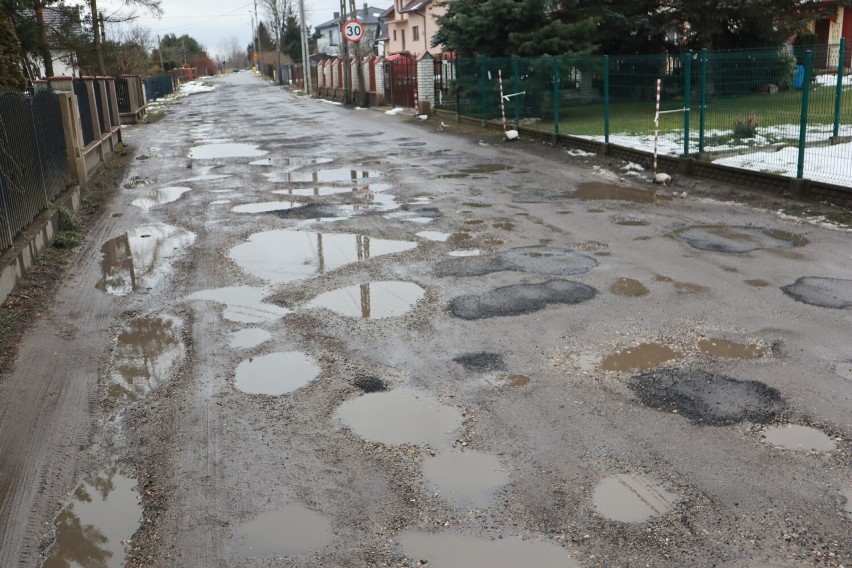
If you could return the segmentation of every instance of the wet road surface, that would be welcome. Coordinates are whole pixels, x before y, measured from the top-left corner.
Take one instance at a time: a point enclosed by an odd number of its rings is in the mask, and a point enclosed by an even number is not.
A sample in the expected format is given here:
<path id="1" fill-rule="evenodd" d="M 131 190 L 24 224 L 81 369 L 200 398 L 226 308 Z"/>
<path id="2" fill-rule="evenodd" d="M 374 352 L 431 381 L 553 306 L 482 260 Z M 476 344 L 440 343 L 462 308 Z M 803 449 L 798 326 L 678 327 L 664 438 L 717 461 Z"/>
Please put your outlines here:
<path id="1" fill-rule="evenodd" d="M 0 566 L 414 566 L 428 561 L 428 566 L 849 566 L 852 561 L 852 234 L 743 205 L 677 196 L 535 143 L 504 144 L 492 133 L 458 135 L 458 127 L 300 99 L 247 73 L 215 80 L 216 90 L 176 100 L 159 123 L 125 128 L 124 137 L 138 157 L 103 220 L 88 237 L 56 303 L 25 339 L 15 370 L 0 389 Z"/>

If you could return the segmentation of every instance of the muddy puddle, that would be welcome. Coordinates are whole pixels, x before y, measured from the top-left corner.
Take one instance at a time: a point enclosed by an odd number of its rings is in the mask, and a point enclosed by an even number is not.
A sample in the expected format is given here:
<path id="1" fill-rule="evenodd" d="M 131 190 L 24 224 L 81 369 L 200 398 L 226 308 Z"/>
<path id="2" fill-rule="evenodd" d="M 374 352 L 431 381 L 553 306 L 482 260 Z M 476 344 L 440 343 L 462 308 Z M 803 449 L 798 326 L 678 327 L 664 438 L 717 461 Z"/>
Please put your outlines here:
<path id="1" fill-rule="evenodd" d="M 838 309 L 847 309 L 852 307 L 852 280 L 833 278 L 806 276 L 798 279 L 793 283 L 780 288 L 784 293 L 798 302 L 825 308 Z"/>
<path id="2" fill-rule="evenodd" d="M 275 201 L 271 202 L 262 202 L 245 204 L 233 207 L 232 211 L 236 213 L 245 213 L 256 214 L 287 210 L 304 205 L 304 203 L 295 201 Z"/>
<path id="3" fill-rule="evenodd" d="M 450 301 L 448 309 L 456 317 L 467 320 L 475 320 L 485 318 L 515 316 L 536 312 L 544 309 L 550 305 L 572 305 L 582 303 L 592 299 L 596 294 L 596 290 L 584 284 L 565 280 L 552 280 L 538 284 L 519 284 L 500 287 L 484 293 L 459 296 Z"/>
<path id="4" fill-rule="evenodd" d="M 676 292 L 680 294 L 704 294 L 709 292 L 710 288 L 700 285 L 692 283 L 682 282 L 673 282 L 673 286 Z"/>
<path id="5" fill-rule="evenodd" d="M 741 254 L 759 250 L 782 249 L 805 246 L 809 242 L 806 238 L 789 232 L 766 228 L 742 226 L 696 226 L 679 229 L 673 232 L 673 236 L 693 248 L 704 251 L 732 254 Z"/>
<path id="6" fill-rule="evenodd" d="M 473 208 L 490 208 L 494 205 L 492 203 L 476 202 L 464 202 L 462 205 Z"/>
<path id="7" fill-rule="evenodd" d="M 512 170 L 513 166 L 505 164 L 495 163 L 482 163 L 460 170 L 461 173 L 471 175 L 493 173 Z"/>
<path id="8" fill-rule="evenodd" d="M 315 359 L 304 353 L 296 351 L 278 352 L 251 358 L 243 361 L 237 367 L 235 373 L 235 387 L 244 393 L 277 396 L 287 394 L 307 385 L 320 374 L 321 368 Z"/>
<path id="9" fill-rule="evenodd" d="M 514 223 L 508 222 L 496 222 L 492 223 L 492 227 L 498 229 L 503 230 L 510 231 L 514 230 Z"/>
<path id="10" fill-rule="evenodd" d="M 378 171 L 368 170 L 359 170 L 348 168 L 331 168 L 329 169 L 320 169 L 308 171 L 275 171 L 264 174 L 269 181 L 277 183 L 312 184 L 347 183 L 354 184 L 367 182 L 380 179 L 381 175 Z"/>
<path id="11" fill-rule="evenodd" d="M 452 361 L 462 366 L 465 370 L 469 371 L 483 373 L 488 372 L 505 371 L 507 367 L 502 355 L 494 352 L 476 352 L 474 353 L 467 353 L 454 357 Z"/>
<path id="12" fill-rule="evenodd" d="M 325 308 L 346 317 L 369 319 L 379 319 L 404 315 L 410 311 L 416 303 L 424 297 L 426 291 L 416 284 L 410 282 L 396 281 L 375 281 L 337 289 L 319 295 L 307 304 L 307 308 Z"/>
<path id="13" fill-rule="evenodd" d="M 448 448 L 462 424 L 462 413 L 458 408 L 442 404 L 426 392 L 406 387 L 402 387 L 390 391 L 367 394 L 345 401 L 335 412 L 335 419 L 358 436 L 367 440 L 393 445 L 414 444 L 425 444 L 438 448 Z"/>
<path id="14" fill-rule="evenodd" d="M 657 274 L 653 275 L 653 280 L 656 282 L 665 283 L 669 283 L 674 282 L 672 278 L 665 275 Z"/>
<path id="15" fill-rule="evenodd" d="M 579 568 L 580 564 L 575 561 L 566 549 L 545 540 L 524 539 L 514 536 L 487 538 L 479 538 L 448 533 L 440 534 L 421 532 L 404 532 L 398 536 L 404 555 L 417 561 L 427 561 L 427 566 L 438 568 L 460 568 L 465 567 L 510 568 L 528 567 L 543 568 Z"/>
<path id="16" fill-rule="evenodd" d="M 84 480 L 75 490 L 71 500 L 65 504 L 54 521 L 56 539 L 51 547 L 43 564 L 43 568 L 67 568 L 71 566 L 107 568 L 120 568 L 124 566 L 125 550 L 123 541 L 129 541 L 138 528 L 143 512 L 134 480 L 113 469 Z"/>
<path id="17" fill-rule="evenodd" d="M 672 509 L 678 497 L 647 477 L 625 474 L 620 474 L 603 479 L 596 487 L 593 496 L 593 500 L 596 511 L 601 515 L 611 520 L 629 523 L 640 523 L 665 514 Z"/>
<path id="18" fill-rule="evenodd" d="M 781 449 L 800 451 L 827 452 L 837 449 L 835 441 L 821 431 L 811 427 L 796 425 L 768 427 L 762 436 L 765 442 Z"/>
<path id="19" fill-rule="evenodd" d="M 616 224 L 621 226 L 636 227 L 646 226 L 650 223 L 647 221 L 642 219 L 628 218 L 616 218 L 612 220 Z"/>
<path id="20" fill-rule="evenodd" d="M 502 374 L 495 377 L 491 382 L 497 386 L 513 388 L 521 387 L 530 383 L 530 379 L 527 375 L 519 374 Z"/>
<path id="21" fill-rule="evenodd" d="M 761 345 L 748 343 L 742 343 L 729 340 L 713 338 L 706 338 L 698 341 L 698 348 L 702 351 L 716 357 L 742 359 L 755 359 L 763 357 L 767 352 Z"/>
<path id="22" fill-rule="evenodd" d="M 654 190 L 645 190 L 634 188 L 599 182 L 580 183 L 568 196 L 585 200 L 612 200 L 627 201 L 639 203 L 647 203 L 666 202 L 670 200 L 661 196 L 657 196 Z"/>
<path id="23" fill-rule="evenodd" d="M 768 281 L 761 279 L 748 279 L 743 282 L 746 284 L 753 287 L 767 287 L 771 285 Z"/>
<path id="24" fill-rule="evenodd" d="M 600 368 L 607 371 L 626 372 L 642 371 L 656 367 L 667 361 L 680 357 L 680 353 L 662 343 L 648 342 L 618 351 L 603 358 L 600 364 Z"/>
<path id="25" fill-rule="evenodd" d="M 627 297 L 638 297 L 646 295 L 650 292 L 640 281 L 631 278 L 621 277 L 611 287 L 610 289 L 614 294 Z"/>
<path id="26" fill-rule="evenodd" d="M 448 242 L 455 243 L 466 241 L 472 239 L 472 234 L 465 232 L 456 232 L 451 234 L 447 239 Z"/>
<path id="27" fill-rule="evenodd" d="M 120 236 L 105 242 L 101 249 L 101 278 L 95 286 L 99 289 L 115 296 L 124 296 L 136 291 L 152 289 L 171 271 L 171 262 L 194 242 L 196 237 L 193 233 L 180 228 L 164 224 L 151 224 L 135 228 Z"/>
<path id="28" fill-rule="evenodd" d="M 233 322 L 250 324 L 276 321 L 292 312 L 288 309 L 262 301 L 270 294 L 261 288 L 246 286 L 234 286 L 200 291 L 190 295 L 187 299 L 194 300 L 212 301 L 224 305 L 223 318 Z"/>
<path id="29" fill-rule="evenodd" d="M 237 143 L 221 143 L 219 144 L 207 144 L 196 146 L 190 149 L 188 157 L 194 159 L 218 159 L 248 157 L 258 157 L 266 155 L 267 151 L 259 149 L 257 145 L 253 144 Z"/>
<path id="30" fill-rule="evenodd" d="M 275 230 L 252 234 L 246 241 L 232 248 L 228 256 L 248 273 L 273 283 L 282 283 L 305 279 L 340 268 L 348 264 L 368 260 L 375 257 L 411 250 L 417 246 L 415 242 L 373 238 L 365 235 L 344 233 L 323 233 L 293 230 Z"/>
<path id="31" fill-rule="evenodd" d="M 320 549 L 330 544 L 334 539 L 331 522 L 326 516 L 311 510 L 299 504 L 291 504 L 280 510 L 260 514 L 250 521 L 237 525 L 233 531 L 239 556 L 246 557 L 297 556 Z"/>
<path id="32" fill-rule="evenodd" d="M 463 221 L 464 224 L 469 225 L 480 225 L 484 223 L 484 221 L 480 219 L 470 219 Z"/>
<path id="33" fill-rule="evenodd" d="M 111 401 L 126 402 L 135 402 L 146 396 L 149 392 L 169 380 L 174 365 L 183 355 L 185 351 L 181 338 L 183 323 L 180 319 L 167 315 L 160 315 L 136 318 L 132 320 L 119 332 L 112 350 L 112 358 L 108 374 L 107 392 Z"/>
<path id="34" fill-rule="evenodd" d="M 173 186 L 175 187 L 165 187 L 153 189 L 149 189 L 142 192 L 130 203 L 133 205 L 147 211 L 154 207 L 176 201 L 185 193 L 192 190 L 191 188 Z"/>
<path id="35" fill-rule="evenodd" d="M 249 328 L 230 333 L 228 344 L 231 348 L 238 349 L 251 349 L 264 343 L 272 338 L 272 334 L 267 330 L 260 328 Z"/>
<path id="36" fill-rule="evenodd" d="M 763 424 L 772 421 L 785 407 L 785 403 L 777 390 L 757 381 L 741 380 L 701 370 L 684 370 L 668 368 L 660 368 L 631 377 L 628 385 L 645 405 L 663 412 L 680 414 L 695 424 L 728 425 L 746 421 Z"/>
<path id="37" fill-rule="evenodd" d="M 509 478 L 499 458 L 495 455 L 473 450 L 462 451 L 442 451 L 433 456 L 425 456 L 423 464 L 423 472 L 424 480 L 431 490 L 439 492 L 441 496 L 460 508 L 472 509 L 485 508 L 492 502 L 495 492 L 501 487 L 509 483 Z"/>
<path id="38" fill-rule="evenodd" d="M 543 247 L 524 247 L 500 251 L 489 257 L 446 260 L 435 265 L 435 274 L 442 277 L 450 276 L 463 277 L 478 276 L 501 271 L 513 271 L 562 276 L 568 276 L 582 274 L 597 266 L 597 261 L 588 255 L 569 249 Z"/>
<path id="39" fill-rule="evenodd" d="M 417 236 L 424 239 L 435 242 L 442 242 L 446 241 L 451 237 L 451 233 L 436 231 L 423 231 L 416 233 L 416 237 Z"/>

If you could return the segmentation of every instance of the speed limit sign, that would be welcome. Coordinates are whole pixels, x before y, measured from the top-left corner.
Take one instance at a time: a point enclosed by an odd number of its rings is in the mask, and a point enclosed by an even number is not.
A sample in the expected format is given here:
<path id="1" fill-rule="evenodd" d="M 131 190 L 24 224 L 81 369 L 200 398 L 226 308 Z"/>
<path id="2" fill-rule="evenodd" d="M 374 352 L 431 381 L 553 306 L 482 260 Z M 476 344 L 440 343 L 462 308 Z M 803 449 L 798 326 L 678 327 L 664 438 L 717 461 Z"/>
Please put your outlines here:
<path id="1" fill-rule="evenodd" d="M 358 42 L 363 38 L 364 32 L 363 24 L 355 19 L 349 19 L 343 25 L 343 35 L 346 40 L 352 42 Z"/>

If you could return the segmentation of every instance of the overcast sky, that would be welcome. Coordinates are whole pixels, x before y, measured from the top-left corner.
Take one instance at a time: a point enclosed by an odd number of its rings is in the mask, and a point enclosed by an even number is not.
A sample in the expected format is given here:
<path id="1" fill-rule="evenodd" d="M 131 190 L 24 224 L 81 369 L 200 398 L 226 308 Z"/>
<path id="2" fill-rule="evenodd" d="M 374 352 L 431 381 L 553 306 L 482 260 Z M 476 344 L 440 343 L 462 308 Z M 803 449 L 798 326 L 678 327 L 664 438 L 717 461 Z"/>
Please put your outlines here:
<path id="1" fill-rule="evenodd" d="M 230 37 L 237 37 L 241 46 L 247 46 L 252 39 L 251 21 L 255 5 L 253 1 L 233 0 L 160 0 L 164 15 L 159 19 L 141 11 L 135 25 L 150 29 L 155 41 L 157 33 L 161 36 L 171 33 L 179 36 L 185 33 L 202 43 L 211 55 L 216 56 L 227 44 Z M 340 0 L 305 0 L 306 20 L 311 27 L 331 19 L 334 11 L 339 11 Z M 256 10 L 261 21 L 268 19 L 259 0 Z M 383 8 L 391 5 L 390 0 L 383 0 L 370 5 Z M 110 8 L 108 2 L 98 2 L 106 14 Z M 294 4 L 298 15 L 298 0 L 292 0 Z M 356 6 L 363 7 L 363 0 L 358 0 Z M 118 8 L 119 3 L 113 0 L 109 2 Z"/>

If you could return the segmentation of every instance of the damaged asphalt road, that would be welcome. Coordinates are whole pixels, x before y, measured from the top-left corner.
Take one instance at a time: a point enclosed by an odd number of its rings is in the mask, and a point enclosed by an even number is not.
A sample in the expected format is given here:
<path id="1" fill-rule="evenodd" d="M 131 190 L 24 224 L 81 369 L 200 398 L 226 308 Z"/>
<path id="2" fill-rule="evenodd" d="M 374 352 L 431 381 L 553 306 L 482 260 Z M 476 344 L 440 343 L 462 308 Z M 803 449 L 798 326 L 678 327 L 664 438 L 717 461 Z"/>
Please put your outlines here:
<path id="1" fill-rule="evenodd" d="M 570 566 L 775 567 L 852 565 L 852 232 L 750 205 L 705 198 L 675 196 L 636 177 L 621 178 L 619 164 L 604 157 L 574 155 L 527 140 L 505 145 L 496 133 L 449 127 L 299 98 L 246 72 L 213 80 L 216 89 L 176 100 L 157 123 L 124 128 L 123 138 L 138 156 L 100 224 L 89 234 L 58 298 L 21 343 L 19 360 L 0 388 L 0 565 L 185 567 L 474 566 Z M 713 194 L 714 183 L 683 179 L 670 190 Z"/>

